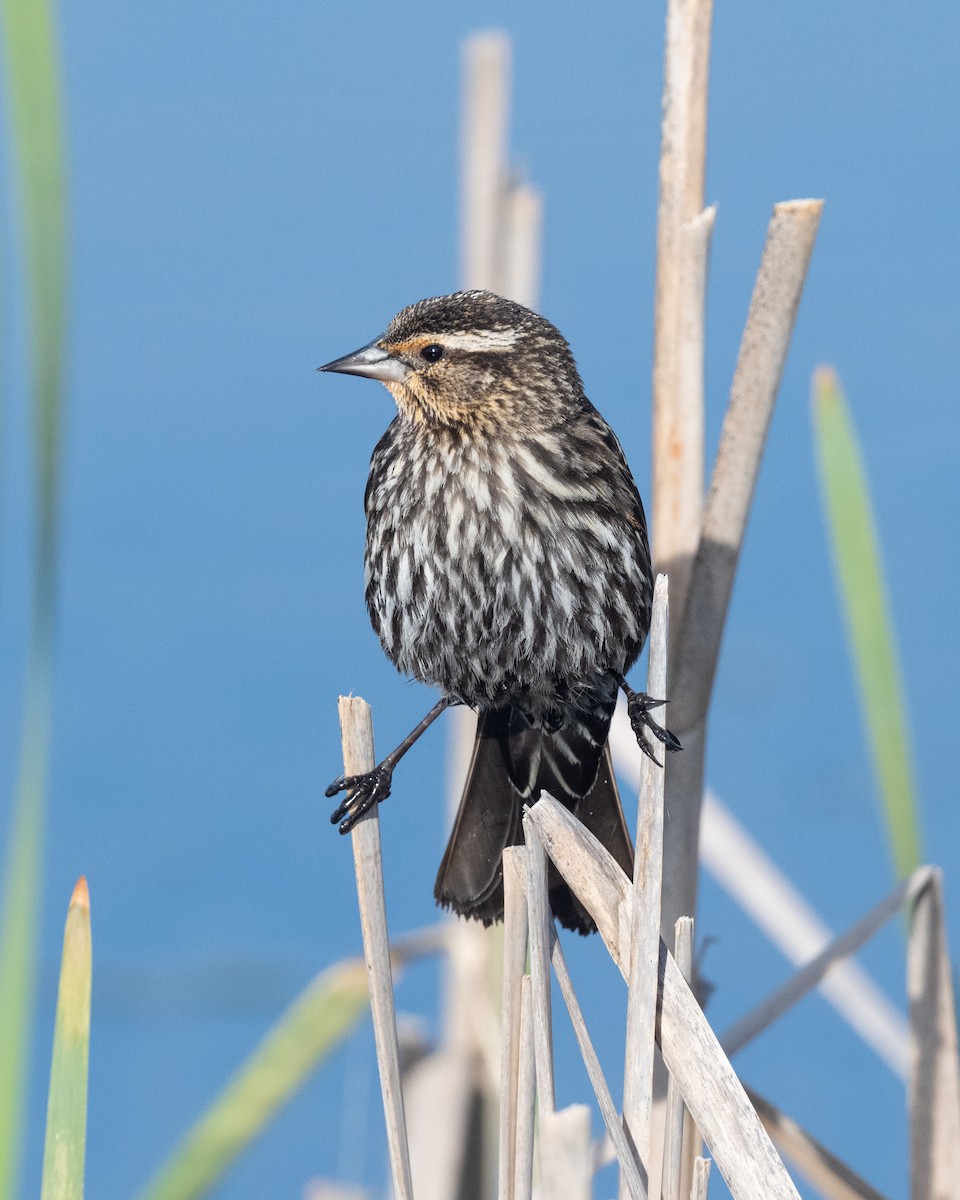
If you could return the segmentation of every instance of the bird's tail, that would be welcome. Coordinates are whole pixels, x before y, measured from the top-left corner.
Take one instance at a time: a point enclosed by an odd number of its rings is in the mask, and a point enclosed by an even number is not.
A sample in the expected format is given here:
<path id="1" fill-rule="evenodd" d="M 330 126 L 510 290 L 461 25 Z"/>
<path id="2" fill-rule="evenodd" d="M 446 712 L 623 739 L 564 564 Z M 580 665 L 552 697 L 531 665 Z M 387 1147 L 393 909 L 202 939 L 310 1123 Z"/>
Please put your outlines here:
<path id="1" fill-rule="evenodd" d="M 543 789 L 565 804 L 608 850 L 631 878 L 633 869 L 633 849 L 620 802 L 606 739 L 610 718 L 592 723 L 589 734 L 581 724 L 551 732 L 533 728 L 510 705 L 481 713 L 470 767 L 454 827 L 436 879 L 435 895 L 439 904 L 488 925 L 503 918 L 502 852 L 506 847 L 523 843 L 522 814 L 524 803 L 533 803 Z M 584 933 L 594 932 L 596 925 L 551 863 L 547 880 L 553 914 L 566 927 Z M 584 794 L 577 795 L 577 777 Z"/>

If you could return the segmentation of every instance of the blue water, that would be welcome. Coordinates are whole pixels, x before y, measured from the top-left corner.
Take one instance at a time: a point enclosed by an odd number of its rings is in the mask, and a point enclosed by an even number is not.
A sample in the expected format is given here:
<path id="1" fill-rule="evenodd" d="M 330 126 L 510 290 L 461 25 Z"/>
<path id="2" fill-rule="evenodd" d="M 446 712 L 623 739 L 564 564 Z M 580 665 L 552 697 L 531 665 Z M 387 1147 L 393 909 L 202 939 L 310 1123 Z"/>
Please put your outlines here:
<path id="1" fill-rule="evenodd" d="M 97 1197 L 131 1196 L 288 1001 L 320 968 L 360 947 L 349 847 L 329 826 L 322 788 L 340 768 L 335 696 L 353 690 L 373 702 L 379 746 L 393 745 L 433 702 L 428 692 L 395 676 L 370 631 L 362 601 L 362 493 L 370 450 L 393 413 L 388 393 L 364 381 L 316 376 L 314 367 L 372 338 L 402 304 L 456 287 L 458 45 L 470 30 L 499 22 L 516 41 L 512 157 L 547 196 L 542 307 L 572 342 L 589 394 L 619 432 L 644 494 L 649 493 L 649 394 L 662 31 L 660 6 L 465 6 L 167 5 L 121 9 L 96 2 L 60 13 L 71 173 L 72 285 L 55 725 L 44 893 L 42 978 L 22 1195 L 37 1195 L 55 977 L 65 904 L 78 874 L 90 878 L 96 954 L 87 1188 Z M 955 947 L 960 925 L 955 877 L 959 824 L 954 796 L 956 527 L 960 524 L 956 234 L 950 197 L 956 192 L 957 8 L 937 1 L 926 17 L 885 5 L 866 22 L 854 5 L 770 6 L 751 1 L 716 11 L 707 197 L 719 202 L 709 288 L 708 437 L 712 456 L 772 202 L 818 195 L 828 202 L 770 437 L 724 642 L 708 750 L 710 783 L 835 928 L 848 924 L 888 889 L 891 873 L 856 705 L 816 488 L 808 403 L 810 371 L 824 360 L 840 369 L 862 437 L 891 584 L 930 856 L 945 866 Z M 904 1090 L 816 997 L 743 1055 L 743 1075 L 893 1196 L 906 1190 Z M 380 1190 L 386 1171 L 371 1035 L 365 1029 L 300 1096 L 222 1184 L 220 1196 L 299 1195 L 307 1178 L 324 1175 Z M 0 479 L 0 773 L 5 818 L 16 758 L 28 554 L 24 528 L 29 463 L 11 204 L 5 205 L 2 475 Z M 398 932 L 433 920 L 432 879 L 444 844 L 443 733 L 433 733 L 407 760 L 381 813 L 391 919 Z M 788 967 L 709 880 L 699 916 L 718 1029 L 785 977 Z M 624 1002 L 599 943 L 573 943 L 570 959 L 616 1092 Z M 863 955 L 891 996 L 903 1001 L 903 943 L 896 925 Z M 408 974 L 398 1000 L 407 1011 L 436 1017 L 437 967 Z M 572 1044 L 557 1086 L 563 1103 L 588 1097 Z"/>

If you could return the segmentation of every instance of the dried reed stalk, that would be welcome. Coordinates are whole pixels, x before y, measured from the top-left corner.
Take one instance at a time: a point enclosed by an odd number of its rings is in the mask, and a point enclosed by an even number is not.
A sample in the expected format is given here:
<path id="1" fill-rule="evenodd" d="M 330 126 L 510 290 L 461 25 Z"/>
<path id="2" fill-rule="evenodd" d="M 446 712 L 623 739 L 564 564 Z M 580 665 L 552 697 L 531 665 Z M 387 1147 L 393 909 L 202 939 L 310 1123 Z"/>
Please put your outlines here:
<path id="1" fill-rule="evenodd" d="M 705 723 L 734 576 L 771 415 L 822 210 L 822 202 L 810 200 L 778 204 L 774 208 L 746 322 L 690 580 L 688 596 L 682 614 L 671 682 L 671 727 L 684 744 L 684 753 L 673 758 L 667 771 L 662 928 L 668 937 L 678 916 L 695 915 L 700 809 L 704 778 Z"/>
<path id="2" fill-rule="evenodd" d="M 631 966 L 629 975 L 623 1099 L 623 1124 L 642 1162 L 649 1163 L 651 1151 L 651 1123 L 658 986 L 663 837 L 663 770 L 646 754 L 641 761 L 633 887 L 634 902 L 631 923 Z M 667 576 L 659 575 L 655 583 L 650 634 L 647 694 L 659 698 L 666 694 L 669 594 Z"/>
<path id="3" fill-rule="evenodd" d="M 583 1060 L 620 1167 L 621 1177 L 626 1180 L 627 1189 L 633 1200 L 647 1200 L 647 1174 L 627 1136 L 604 1076 L 578 1001 L 555 928 L 551 927 L 551 959 L 562 997 L 566 1005 Z"/>
<path id="4" fill-rule="evenodd" d="M 529 1200 L 532 1194 L 536 1085 L 535 1042 L 531 976 L 524 974 L 521 983 L 521 1002 L 517 1102 L 517 1114 L 514 1183 L 514 1194 L 517 1200 Z"/>
<path id="5" fill-rule="evenodd" d="M 541 1113 L 539 1119 L 540 1170 L 539 1189 L 539 1200 L 591 1200 L 593 1192 L 593 1155 L 591 1143 L 591 1111 L 588 1105 L 575 1104 L 549 1114 Z"/>
<path id="6" fill-rule="evenodd" d="M 549 905 L 546 855 L 536 829 L 524 819 L 524 827 L 531 989 L 534 1017 L 534 1041 L 536 1056 L 538 1097 L 541 1110 L 548 1113 L 555 1111 L 550 982 L 550 941 L 552 925 Z"/>
<path id="7" fill-rule="evenodd" d="M 799 967 L 821 952 L 834 936 L 797 890 L 708 788 L 705 792 L 702 813 L 701 859 L 705 866 L 792 963 Z M 906 1020 L 858 963 L 848 959 L 837 964 L 819 985 L 821 993 L 859 1036 L 902 1080 L 908 1079 L 908 1028 Z"/>
<path id="8" fill-rule="evenodd" d="M 534 187 L 510 183 L 507 150 L 509 124 L 511 43 L 507 36 L 495 30 L 467 38 L 463 54 L 461 193 L 461 285 L 466 288 L 488 288 L 535 308 L 538 296 L 541 249 L 542 197 Z M 445 984 L 445 1042 L 458 1054 L 471 1083 L 485 1099 L 480 1118 L 480 1154 L 486 1170 L 495 1144 L 489 1127 L 496 1104 L 499 1023 L 495 997 L 508 982 L 498 977 L 502 962 L 500 934 L 472 922 L 455 921 Z M 476 730 L 476 714 L 464 706 L 453 710 L 451 735 L 450 806 L 454 810 L 461 794 Z M 496 1168 L 501 1193 L 514 1182 L 501 1161 Z"/>
<path id="9" fill-rule="evenodd" d="M 693 1178 L 691 1190 L 691 1200 L 707 1200 L 711 1160 L 698 1156 L 694 1159 L 693 1170 Z"/>
<path id="10" fill-rule="evenodd" d="M 891 891 L 889 895 L 846 931 L 837 937 L 784 984 L 734 1024 L 719 1040 L 730 1058 L 772 1024 L 820 983 L 829 970 L 839 962 L 853 954 L 868 940 L 905 904 L 910 904 L 930 882 L 934 868 L 922 867 Z"/>
<path id="11" fill-rule="evenodd" d="M 690 565 L 700 532 L 704 466 L 703 358 L 703 286 L 709 233 L 706 238 L 689 237 L 689 224 L 701 216 L 704 200 L 708 81 L 712 0 L 670 0 L 667 13 L 658 213 L 653 386 L 653 542 L 659 570 L 669 571 L 676 611 L 682 614 Z"/>
<path id="12" fill-rule="evenodd" d="M 509 120 L 511 42 L 506 35 L 496 30 L 470 36 L 465 42 L 463 56 L 462 144 L 463 148 L 461 194 L 461 277 L 467 287 L 497 290 L 503 244 L 502 233 L 503 202 L 507 189 L 506 155 Z"/>
<path id="13" fill-rule="evenodd" d="M 910 1131 L 911 1200 L 956 1200 L 960 1195 L 960 1065 L 952 976 L 945 929 L 941 870 L 936 869 L 916 899 L 909 934 L 907 960 L 907 987 L 910 1010 L 912 1065 L 909 1089 Z"/>
<path id="14" fill-rule="evenodd" d="M 528 925 L 525 885 L 524 851 L 522 847 L 508 847 L 503 854 L 504 897 L 505 901 L 503 973 L 503 993 L 501 1019 L 500 1122 L 498 1168 L 498 1200 L 512 1200 L 516 1173 L 517 1114 L 520 1061 L 520 1031 L 522 988 L 527 953 Z"/>
<path id="15" fill-rule="evenodd" d="M 543 196 L 540 190 L 526 183 L 517 183 L 510 188 L 506 198 L 505 235 L 505 249 L 500 287 L 503 295 L 533 309 L 538 308 L 541 272 L 543 209 Z"/>
<path id="16" fill-rule="evenodd" d="M 417 1200 L 449 1200 L 457 1195 L 464 1168 L 464 1133 L 473 1098 L 469 1075 L 457 1050 L 442 1047 L 428 1053 L 409 1068 L 403 1067 L 402 1080 L 412 1175 Z"/>
<path id="17" fill-rule="evenodd" d="M 461 286 L 498 290 L 503 259 L 505 206 L 508 184 L 507 151 L 510 99 L 510 39 L 503 33 L 489 30 L 466 39 L 462 56 L 461 198 Z M 460 1142 L 479 1149 L 470 1171 L 500 1178 L 501 1165 L 491 1163 L 497 1140 L 491 1127 L 496 1109 L 501 1046 L 497 1000 L 504 983 L 498 976 L 502 960 L 498 935 L 473 922 L 455 921 L 444 984 L 444 1044 L 459 1057 L 466 1085 L 483 1098 L 478 1115 L 478 1137 L 464 1127 Z M 476 713 L 462 705 L 451 713 L 449 801 L 453 813 L 462 792 L 476 729 Z M 434 1135 L 426 1129 L 419 1134 L 429 1143 Z"/>
<path id="18" fill-rule="evenodd" d="M 798 1200 L 798 1194 L 700 1008 L 671 955 L 661 941 L 659 966 L 661 1003 L 658 1041 L 667 1067 L 676 1080 L 686 1104 L 735 1199 L 761 1197 L 771 1200 Z M 624 914 L 630 911 L 632 884 L 602 845 L 554 799 L 545 794 L 528 812 L 554 864 L 594 918 L 603 939 L 624 977 L 629 978 L 630 943 L 624 935 Z"/>
<path id="19" fill-rule="evenodd" d="M 680 1200 L 683 1157 L 685 1108 L 682 1095 L 675 1079 L 671 1075 L 668 1080 L 664 1129 L 663 1162 L 661 1177 L 661 1193 L 664 1200 Z M 691 981 L 693 966 L 694 924 L 693 918 L 683 917 L 676 922 L 674 943 L 677 966 L 688 985 Z"/>
<path id="20" fill-rule="evenodd" d="M 378 813 L 375 805 L 354 827 L 351 834 L 365 959 L 368 975 L 377 1060 L 380 1076 L 394 1196 L 399 1200 L 412 1200 L 413 1190 L 400 1078 L 400 1063 L 383 880 Z M 340 696 L 339 705 L 345 776 L 364 774 L 375 766 L 372 718 L 369 705 L 361 698 Z"/>
<path id="21" fill-rule="evenodd" d="M 791 1160 L 825 1200 L 885 1200 L 885 1198 L 846 1164 L 818 1141 L 796 1122 L 748 1087 L 747 1093 L 762 1123 L 779 1150 Z"/>

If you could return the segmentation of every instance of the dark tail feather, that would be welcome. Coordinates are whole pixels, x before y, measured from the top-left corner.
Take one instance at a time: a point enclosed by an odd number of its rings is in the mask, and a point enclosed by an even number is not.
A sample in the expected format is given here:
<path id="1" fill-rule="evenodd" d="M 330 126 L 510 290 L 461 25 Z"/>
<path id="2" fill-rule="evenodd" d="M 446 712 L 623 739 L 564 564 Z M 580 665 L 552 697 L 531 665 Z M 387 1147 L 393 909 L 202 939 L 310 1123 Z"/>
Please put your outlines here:
<path id="1" fill-rule="evenodd" d="M 482 920 L 487 925 L 502 919 L 504 907 L 501 856 L 505 848 L 522 842 L 522 801 L 510 783 L 504 753 L 508 734 L 509 710 L 505 708 L 481 713 L 476 740 L 464 790 L 449 841 L 436 879 L 435 894 L 438 903 L 464 916 Z"/>
<path id="2" fill-rule="evenodd" d="M 435 894 L 438 903 L 462 915 L 490 923 L 503 919 L 502 852 L 506 847 L 523 843 L 522 814 L 524 799 L 510 782 L 511 754 L 511 709 L 507 707 L 481 713 L 471 764 L 455 823 L 436 881 Z M 608 745 L 604 744 L 595 781 L 586 796 L 576 797 L 557 786 L 559 781 L 540 778 L 537 791 L 545 787 L 570 809 L 610 852 L 626 872 L 632 876 L 633 851 L 615 783 Z M 566 927 L 584 933 L 594 932 L 596 925 L 550 863 L 548 881 L 551 906 L 557 919 Z M 553 743 L 564 736 L 562 732 L 542 735 Z"/>

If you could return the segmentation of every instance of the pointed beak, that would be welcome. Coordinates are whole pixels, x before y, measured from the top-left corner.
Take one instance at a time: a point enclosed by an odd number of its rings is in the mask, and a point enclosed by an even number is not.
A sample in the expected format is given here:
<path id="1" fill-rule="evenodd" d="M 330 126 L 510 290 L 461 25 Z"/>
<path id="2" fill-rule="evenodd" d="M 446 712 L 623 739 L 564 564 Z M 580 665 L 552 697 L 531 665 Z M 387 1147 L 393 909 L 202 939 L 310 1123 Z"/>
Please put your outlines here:
<path id="1" fill-rule="evenodd" d="M 318 371 L 351 374 L 371 378 L 385 382 L 403 382 L 409 373 L 409 368 L 401 361 L 379 346 L 376 340 L 356 351 L 319 367 Z"/>

